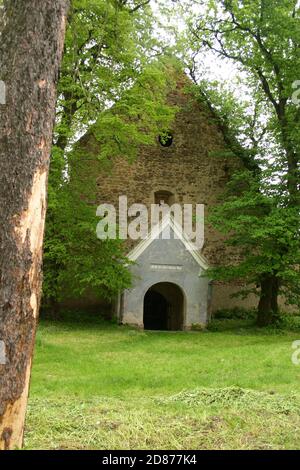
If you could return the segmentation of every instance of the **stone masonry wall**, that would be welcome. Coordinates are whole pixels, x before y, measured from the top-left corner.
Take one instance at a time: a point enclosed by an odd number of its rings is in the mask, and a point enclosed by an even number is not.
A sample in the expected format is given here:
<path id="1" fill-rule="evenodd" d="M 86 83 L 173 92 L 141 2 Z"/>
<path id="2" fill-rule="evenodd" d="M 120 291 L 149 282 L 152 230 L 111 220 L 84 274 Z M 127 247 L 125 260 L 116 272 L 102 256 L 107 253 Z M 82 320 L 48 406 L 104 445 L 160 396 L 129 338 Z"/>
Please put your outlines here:
<path id="1" fill-rule="evenodd" d="M 178 82 L 177 87 L 169 96 L 170 103 L 176 105 L 179 109 L 172 127 L 173 141 L 171 147 L 163 147 L 159 142 L 158 137 L 155 145 L 142 147 L 136 160 L 132 163 L 121 157 L 114 160 L 111 169 L 100 168 L 98 163 L 87 161 L 80 173 L 87 175 L 90 174 L 97 175 L 97 199 L 96 204 L 107 203 L 113 204 L 118 208 L 118 197 L 127 194 L 129 206 L 134 203 L 142 203 L 149 206 L 154 202 L 154 192 L 161 190 L 166 190 L 175 194 L 175 202 L 182 204 L 186 203 L 205 204 L 205 219 L 213 206 L 217 204 L 232 173 L 237 167 L 241 166 L 241 161 L 236 158 L 228 156 L 222 134 L 214 117 L 206 107 L 201 105 L 190 95 L 184 90 L 188 81 L 183 79 Z M 210 265 L 216 265 L 227 256 L 236 256 L 224 244 L 222 236 L 205 223 L 205 242 L 202 252 Z M 228 308 L 238 305 L 248 307 L 255 305 L 256 301 L 253 297 L 243 301 L 230 298 L 230 294 L 237 288 L 233 285 L 228 286 L 218 283 L 213 289 L 213 310 L 224 307 Z M 91 150 L 95 144 L 91 138 L 85 137 L 82 141 L 84 145 Z M 129 242 L 128 250 L 134 245 Z"/>

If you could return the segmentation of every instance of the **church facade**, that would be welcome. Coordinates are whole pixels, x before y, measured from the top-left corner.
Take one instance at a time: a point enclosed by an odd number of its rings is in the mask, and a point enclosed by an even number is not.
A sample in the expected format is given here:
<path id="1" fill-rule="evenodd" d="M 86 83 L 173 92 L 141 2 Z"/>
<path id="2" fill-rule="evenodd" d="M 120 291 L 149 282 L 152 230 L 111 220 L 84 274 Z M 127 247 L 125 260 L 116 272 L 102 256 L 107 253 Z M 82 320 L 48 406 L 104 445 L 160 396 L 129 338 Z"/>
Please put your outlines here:
<path id="1" fill-rule="evenodd" d="M 156 238 L 150 235 L 147 240 L 127 241 L 127 250 L 129 257 L 133 262 L 128 268 L 132 271 L 133 283 L 132 288 L 120 294 L 116 304 L 116 313 L 120 322 L 135 325 L 142 328 L 179 330 L 191 328 L 195 325 L 205 325 L 209 320 L 212 312 L 220 308 L 231 308 L 235 306 L 251 307 L 256 301 L 251 297 L 243 301 L 230 297 L 240 286 L 214 283 L 204 274 L 208 266 L 216 266 L 228 256 L 235 256 L 224 243 L 224 238 L 206 222 L 210 209 L 220 202 L 226 185 L 234 171 L 242 165 L 242 160 L 230 156 L 217 119 L 204 103 L 199 102 L 186 90 L 187 80 L 182 78 L 168 97 L 169 102 L 177 107 L 178 111 L 167 138 L 163 140 L 158 135 L 155 145 L 142 147 L 136 160 L 132 164 L 123 158 L 115 159 L 110 170 L 101 170 L 97 179 L 97 204 L 108 203 L 118 207 L 119 197 L 126 195 L 128 200 L 128 206 L 138 203 L 143 204 L 150 209 L 152 204 L 200 204 L 204 206 L 204 244 L 200 250 L 192 246 L 184 233 L 175 237 L 176 227 L 172 218 L 168 221 L 173 236 L 167 241 L 163 236 L 163 231 L 166 227 L 159 229 Z"/>

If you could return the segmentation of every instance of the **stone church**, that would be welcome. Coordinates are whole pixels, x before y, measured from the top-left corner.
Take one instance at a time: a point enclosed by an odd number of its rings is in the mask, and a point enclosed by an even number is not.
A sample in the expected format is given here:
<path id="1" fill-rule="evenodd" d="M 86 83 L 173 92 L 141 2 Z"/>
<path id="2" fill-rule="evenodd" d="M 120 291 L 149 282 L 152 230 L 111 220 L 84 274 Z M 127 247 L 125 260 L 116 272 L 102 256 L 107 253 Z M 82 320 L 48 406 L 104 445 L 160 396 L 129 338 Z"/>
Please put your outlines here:
<path id="1" fill-rule="evenodd" d="M 157 137 L 155 145 L 142 147 L 136 160 L 132 164 L 123 158 L 115 159 L 111 171 L 101 170 L 97 180 L 97 204 L 108 203 L 118 206 L 119 196 L 126 195 L 128 199 L 128 204 L 141 203 L 150 208 L 151 204 L 204 204 L 204 220 L 212 207 L 218 203 L 233 172 L 244 163 L 238 158 L 230 157 L 218 120 L 211 110 L 204 104 L 195 99 L 187 90 L 188 77 L 181 77 L 168 97 L 169 103 L 175 105 L 178 111 L 166 138 Z M 129 266 L 133 276 L 133 287 L 119 294 L 115 307 L 120 323 L 135 325 L 144 329 L 179 330 L 189 329 L 196 325 L 205 325 L 210 319 L 212 313 L 220 308 L 231 308 L 235 306 L 251 307 L 255 301 L 251 297 L 244 301 L 230 297 L 239 287 L 213 282 L 204 274 L 208 267 L 216 265 L 227 256 L 231 255 L 220 234 L 213 230 L 209 224 L 205 222 L 204 243 L 202 250 L 198 250 L 176 226 L 172 217 L 166 222 L 153 229 L 157 231 L 155 238 L 151 232 L 146 239 L 127 243 L 129 259 L 134 263 Z M 164 232 L 167 228 L 171 234 L 170 239 L 165 239 Z"/>

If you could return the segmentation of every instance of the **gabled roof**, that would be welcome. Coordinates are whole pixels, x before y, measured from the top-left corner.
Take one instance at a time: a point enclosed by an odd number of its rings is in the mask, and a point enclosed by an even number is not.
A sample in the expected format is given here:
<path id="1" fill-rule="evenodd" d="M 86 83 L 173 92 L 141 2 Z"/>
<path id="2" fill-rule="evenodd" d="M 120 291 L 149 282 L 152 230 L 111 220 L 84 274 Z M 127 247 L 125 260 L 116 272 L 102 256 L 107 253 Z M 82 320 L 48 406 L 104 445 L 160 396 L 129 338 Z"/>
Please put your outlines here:
<path id="1" fill-rule="evenodd" d="M 209 266 L 207 261 L 204 256 L 200 254 L 199 250 L 195 244 L 189 240 L 187 236 L 180 225 L 176 222 L 173 216 L 167 214 L 162 220 L 162 221 L 154 226 L 146 238 L 139 243 L 127 256 L 131 261 L 136 261 L 141 255 L 154 241 L 159 239 L 160 234 L 164 231 L 166 227 L 170 226 L 179 241 L 182 243 L 202 269 L 206 270 Z"/>

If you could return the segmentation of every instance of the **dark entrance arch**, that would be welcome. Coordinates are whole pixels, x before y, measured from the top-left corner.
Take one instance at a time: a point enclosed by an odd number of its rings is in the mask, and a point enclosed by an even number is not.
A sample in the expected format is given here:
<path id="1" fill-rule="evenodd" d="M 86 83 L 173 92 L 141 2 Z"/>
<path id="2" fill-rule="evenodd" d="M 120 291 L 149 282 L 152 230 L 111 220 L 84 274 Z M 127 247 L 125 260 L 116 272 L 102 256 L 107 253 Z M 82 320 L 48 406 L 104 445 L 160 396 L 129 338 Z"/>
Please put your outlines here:
<path id="1" fill-rule="evenodd" d="M 180 288 L 175 284 L 167 282 L 162 282 L 154 285 L 146 292 L 144 299 L 144 316 L 143 314 L 144 329 L 153 330 L 172 330 L 174 331 L 183 329 L 184 317 L 184 297 Z"/>

